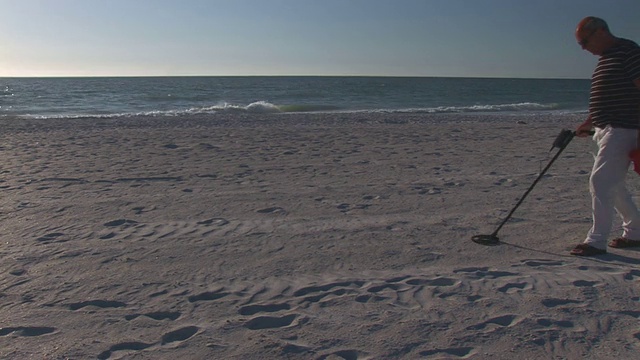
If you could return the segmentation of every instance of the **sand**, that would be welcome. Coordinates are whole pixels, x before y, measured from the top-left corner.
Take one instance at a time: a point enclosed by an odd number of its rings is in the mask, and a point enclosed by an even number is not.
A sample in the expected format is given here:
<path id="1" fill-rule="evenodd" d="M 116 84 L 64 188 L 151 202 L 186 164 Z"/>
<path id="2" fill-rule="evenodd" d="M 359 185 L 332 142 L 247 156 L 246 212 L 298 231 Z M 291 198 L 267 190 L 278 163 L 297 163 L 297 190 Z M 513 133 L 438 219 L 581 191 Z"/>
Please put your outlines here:
<path id="1" fill-rule="evenodd" d="M 472 235 L 492 233 L 556 151 L 548 152 L 560 128 L 573 128 L 582 118 L 576 115 L 517 116 L 493 115 L 314 114 L 245 116 L 234 114 L 170 119 L 140 118 L 118 119 L 4 120 L 0 133 L 2 162 L 0 184 L 0 358 L 5 359 L 527 359 L 632 359 L 640 349 L 640 251 L 612 249 L 598 258 L 573 258 L 567 252 L 583 239 L 590 225 L 588 179 L 594 146 L 590 139 L 575 139 L 500 232 L 501 246 L 482 246 L 469 241 Z M 640 176 L 630 172 L 629 185 L 640 196 Z"/>

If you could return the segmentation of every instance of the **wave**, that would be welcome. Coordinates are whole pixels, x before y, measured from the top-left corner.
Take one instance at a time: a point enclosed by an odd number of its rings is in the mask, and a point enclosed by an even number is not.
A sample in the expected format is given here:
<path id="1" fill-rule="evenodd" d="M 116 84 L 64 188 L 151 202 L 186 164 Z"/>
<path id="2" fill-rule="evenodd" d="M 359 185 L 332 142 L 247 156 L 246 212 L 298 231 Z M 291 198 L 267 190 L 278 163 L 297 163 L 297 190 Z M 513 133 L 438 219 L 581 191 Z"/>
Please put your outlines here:
<path id="1" fill-rule="evenodd" d="M 237 105 L 226 103 L 220 103 L 216 105 L 208 107 L 196 108 L 191 108 L 183 112 L 189 114 L 214 113 L 222 112 L 239 113 L 277 113 L 282 111 L 275 105 L 265 101 L 257 101 L 245 106 L 241 105 Z"/>
<path id="2" fill-rule="evenodd" d="M 246 106 L 236 105 L 225 103 L 221 103 L 213 106 L 197 107 L 181 110 L 160 110 L 140 111 L 124 112 L 101 114 L 90 114 L 86 113 L 80 114 L 33 114 L 13 115 L 24 118 L 47 119 L 70 119 L 93 118 L 104 119 L 130 117 L 172 117 L 190 115 L 215 114 L 220 113 L 246 113 L 263 114 L 278 113 L 282 112 L 277 106 L 267 102 L 259 101 L 250 104 Z"/>
<path id="3" fill-rule="evenodd" d="M 321 112 L 333 112 L 341 110 L 338 106 L 318 105 L 283 105 L 279 106 L 265 101 L 258 101 L 247 105 L 238 105 L 226 103 L 221 103 L 211 106 L 197 107 L 181 110 L 163 110 L 141 111 L 104 114 L 29 114 L 17 115 L 24 118 L 49 119 L 62 119 L 67 118 L 71 119 L 88 118 L 100 118 L 104 119 L 126 117 L 136 117 L 140 116 L 149 117 L 160 117 L 164 116 L 171 117 L 189 115 L 216 114 L 222 113 L 261 114 L 290 113 Z"/>
<path id="4" fill-rule="evenodd" d="M 583 112 L 583 109 L 564 109 L 557 103 L 544 104 L 528 102 L 509 104 L 485 105 L 442 106 L 418 108 L 404 108 L 350 109 L 342 108 L 338 106 L 305 104 L 291 105 L 276 105 L 266 101 L 259 101 L 244 105 L 231 104 L 224 102 L 212 106 L 196 107 L 180 110 L 159 110 L 93 114 L 32 114 L 12 115 L 24 118 L 50 119 L 109 118 L 134 117 L 170 117 L 194 115 L 221 114 L 267 114 L 290 113 L 364 113 L 417 114 L 462 113 L 477 113 L 498 112 L 521 113 L 544 111 L 563 111 L 571 113 Z"/>
<path id="5" fill-rule="evenodd" d="M 257 101 L 246 106 L 238 105 L 234 105 L 226 103 L 219 104 L 211 107 L 199 108 L 194 108 L 187 111 L 193 113 L 222 112 L 235 112 L 258 113 L 287 113 L 310 112 L 333 112 L 341 110 L 341 108 L 337 106 L 325 105 L 310 105 L 306 104 L 290 105 L 277 105 L 264 101 Z"/>

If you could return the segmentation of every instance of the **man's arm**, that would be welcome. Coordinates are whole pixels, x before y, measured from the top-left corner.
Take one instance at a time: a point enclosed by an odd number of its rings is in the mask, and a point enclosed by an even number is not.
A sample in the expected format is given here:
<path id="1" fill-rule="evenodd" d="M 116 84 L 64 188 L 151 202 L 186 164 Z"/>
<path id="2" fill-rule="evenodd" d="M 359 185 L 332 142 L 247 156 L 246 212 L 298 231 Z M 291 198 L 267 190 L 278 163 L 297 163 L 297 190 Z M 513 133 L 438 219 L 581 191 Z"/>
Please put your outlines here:
<path id="1" fill-rule="evenodd" d="M 634 83 L 637 88 L 640 89 L 640 78 L 639 78 L 635 80 L 634 79 Z"/>

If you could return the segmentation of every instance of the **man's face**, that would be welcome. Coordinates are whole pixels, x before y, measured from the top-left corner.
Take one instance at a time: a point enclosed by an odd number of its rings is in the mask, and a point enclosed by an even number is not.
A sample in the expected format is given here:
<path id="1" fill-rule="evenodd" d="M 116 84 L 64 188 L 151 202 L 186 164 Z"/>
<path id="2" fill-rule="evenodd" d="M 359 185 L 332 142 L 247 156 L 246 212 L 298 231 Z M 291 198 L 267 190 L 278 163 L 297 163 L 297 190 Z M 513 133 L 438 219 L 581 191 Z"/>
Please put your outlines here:
<path id="1" fill-rule="evenodd" d="M 603 51 L 601 47 L 603 30 L 602 29 L 588 30 L 584 28 L 579 28 L 576 32 L 575 36 L 578 43 L 583 49 L 595 55 L 601 55 Z"/>

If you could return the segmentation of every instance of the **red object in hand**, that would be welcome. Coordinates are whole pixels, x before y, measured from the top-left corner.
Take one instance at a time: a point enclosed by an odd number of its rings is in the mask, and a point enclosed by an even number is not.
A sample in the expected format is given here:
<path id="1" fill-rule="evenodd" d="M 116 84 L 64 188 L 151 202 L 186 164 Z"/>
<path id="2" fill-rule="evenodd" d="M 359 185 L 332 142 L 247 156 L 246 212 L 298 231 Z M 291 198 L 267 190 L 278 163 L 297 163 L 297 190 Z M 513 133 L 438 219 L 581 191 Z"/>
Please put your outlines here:
<path id="1" fill-rule="evenodd" d="M 634 171 L 640 175 L 640 149 L 635 149 L 629 153 L 629 156 L 634 166 Z"/>

